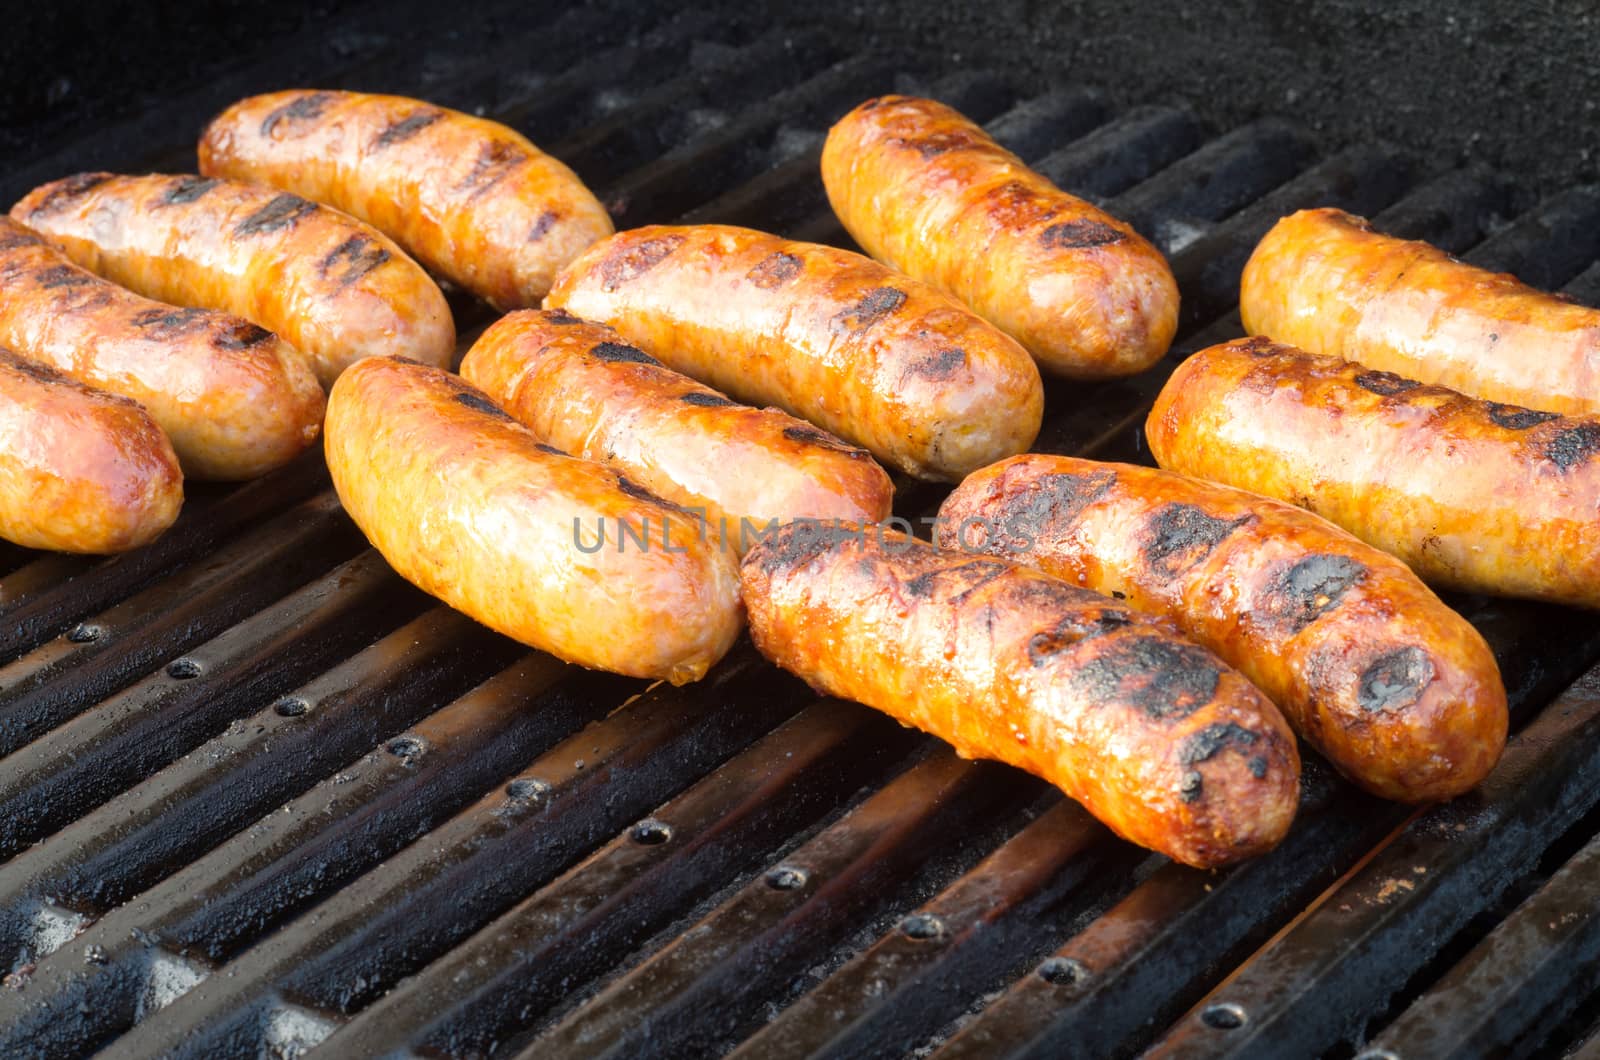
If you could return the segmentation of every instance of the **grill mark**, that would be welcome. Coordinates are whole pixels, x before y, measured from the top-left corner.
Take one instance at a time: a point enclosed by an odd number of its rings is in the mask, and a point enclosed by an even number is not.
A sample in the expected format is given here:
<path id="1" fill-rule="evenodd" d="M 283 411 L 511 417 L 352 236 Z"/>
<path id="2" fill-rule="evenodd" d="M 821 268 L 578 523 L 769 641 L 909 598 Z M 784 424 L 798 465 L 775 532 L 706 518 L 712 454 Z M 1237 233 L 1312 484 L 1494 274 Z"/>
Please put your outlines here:
<path id="1" fill-rule="evenodd" d="M 727 407 L 732 406 L 736 403 L 722 395 L 710 392 L 700 391 L 693 391 L 680 395 L 678 399 L 681 403 L 698 407 Z"/>
<path id="2" fill-rule="evenodd" d="M 298 97 L 276 108 L 267 115 L 260 127 L 260 134 L 264 137 L 272 137 L 281 123 L 288 121 L 292 123 L 319 117 L 334 98 L 333 94 L 326 92 L 315 92 Z"/>
<path id="3" fill-rule="evenodd" d="M 218 179 L 186 175 L 175 179 L 161 197 L 159 201 L 161 205 L 180 205 L 192 203 L 203 197 L 220 183 Z"/>
<path id="4" fill-rule="evenodd" d="M 619 472 L 617 478 L 617 486 L 623 493 L 640 500 L 650 502 L 681 514 L 689 514 L 687 510 L 681 506 L 656 494 L 644 486 L 635 482 Z"/>
<path id="5" fill-rule="evenodd" d="M 831 320 L 830 327 L 834 334 L 855 334 L 864 331 L 898 310 L 908 298 L 904 292 L 891 287 L 879 287 L 870 291 L 854 304 L 836 314 Z"/>
<path id="6" fill-rule="evenodd" d="M 959 592 L 945 596 L 946 603 L 959 604 L 979 589 L 1012 569 L 1009 564 L 991 559 L 975 559 L 952 566 L 943 565 L 914 576 L 903 583 L 908 594 L 918 598 L 932 598 L 942 588 L 959 588 Z"/>
<path id="7" fill-rule="evenodd" d="M 554 210 L 546 209 L 534 220 L 527 237 L 527 242 L 537 242 L 541 240 L 552 230 L 561 216 Z"/>
<path id="8" fill-rule="evenodd" d="M 1052 225 L 1042 231 L 1039 237 L 1039 244 L 1046 249 L 1085 249 L 1113 244 L 1125 240 L 1125 234 L 1107 223 L 1091 219 L 1078 219 Z"/>
<path id="9" fill-rule="evenodd" d="M 210 315 L 204 311 L 190 308 L 172 308 L 158 307 L 140 311 L 132 319 L 133 326 L 144 332 L 153 340 L 165 341 L 191 334 L 208 324 Z"/>
<path id="10" fill-rule="evenodd" d="M 1367 371 L 1357 374 L 1354 378 L 1355 383 L 1368 391 L 1384 396 L 1394 396 L 1415 389 L 1421 385 L 1418 381 L 1412 380 L 1387 371 Z"/>
<path id="11" fill-rule="evenodd" d="M 1030 665 L 1036 668 L 1046 665 L 1054 656 L 1078 643 L 1130 625 L 1133 621 L 1126 613 L 1115 611 L 1100 611 L 1086 615 L 1081 612 L 1070 614 L 1058 621 L 1051 630 L 1038 633 L 1030 638 L 1027 647 Z"/>
<path id="12" fill-rule="evenodd" d="M 388 262 L 391 257 L 390 252 L 369 236 L 358 232 L 347 239 L 332 250 L 319 262 L 318 271 L 322 278 L 335 284 L 340 288 L 347 286 Z"/>
<path id="13" fill-rule="evenodd" d="M 1363 564 L 1347 556 L 1335 554 L 1315 554 L 1303 558 L 1275 575 L 1255 607 L 1257 621 L 1280 629 L 1284 635 L 1296 634 L 1336 607 L 1347 591 L 1366 577 L 1368 570 Z"/>
<path id="14" fill-rule="evenodd" d="M 803 262 L 798 256 L 779 251 L 770 255 L 751 269 L 746 275 L 746 279 L 755 286 L 761 289 L 769 290 L 779 287 L 798 276 L 803 270 Z"/>
<path id="15" fill-rule="evenodd" d="M 95 391 L 79 383 L 60 371 L 44 364 L 32 361 L 0 347 L 0 367 L 6 368 L 40 383 L 51 385 L 64 385 L 83 392 L 104 394 L 108 397 L 112 396 L 103 392 Z"/>
<path id="16" fill-rule="evenodd" d="M 1050 528 L 1061 534 L 1075 521 L 1089 505 L 1095 502 L 1115 485 L 1117 478 L 1115 471 L 1104 470 L 1085 474 L 1055 473 L 1038 476 L 1024 503 L 1010 506 L 1004 510 L 996 528 L 1017 547 L 1032 548 Z"/>
<path id="17" fill-rule="evenodd" d="M 580 318 L 561 308 L 542 310 L 544 321 L 552 325 L 563 326 L 574 325 L 584 323 Z"/>
<path id="18" fill-rule="evenodd" d="M 632 245 L 625 244 L 606 258 L 600 267 L 603 289 L 608 292 L 614 291 L 618 286 L 633 281 L 658 265 L 675 251 L 684 242 L 685 236 L 674 234 L 649 239 Z"/>
<path id="19" fill-rule="evenodd" d="M 38 271 L 35 275 L 35 281 L 41 288 L 56 290 L 73 290 L 98 285 L 106 282 L 70 264 L 59 264 Z"/>
<path id="20" fill-rule="evenodd" d="M 588 352 L 597 359 L 609 363 L 632 363 L 659 366 L 660 362 L 635 346 L 612 342 L 602 342 L 592 347 Z"/>
<path id="21" fill-rule="evenodd" d="M 528 153 L 516 145 L 500 140 L 493 140 L 483 145 L 468 174 L 457 186 L 456 190 L 466 195 L 469 200 L 477 199 L 507 177 L 513 171 L 529 159 Z"/>
<path id="22" fill-rule="evenodd" d="M 779 575 L 799 568 L 814 561 L 829 551 L 847 535 L 833 527 L 809 521 L 798 521 L 780 525 L 777 529 L 763 534 L 747 555 L 745 561 L 769 576 Z M 876 575 L 876 569 L 869 559 L 866 575 L 871 578 Z"/>
<path id="23" fill-rule="evenodd" d="M 1363 710 L 1373 713 L 1391 710 L 1401 710 L 1415 703 L 1432 679 L 1435 671 L 1431 658 L 1419 647 L 1409 646 L 1385 654 L 1377 658 L 1363 671 L 1358 685 L 1357 700 Z"/>
<path id="24" fill-rule="evenodd" d="M 540 442 L 535 445 L 536 449 L 547 454 L 565 457 L 570 456 L 566 451 L 551 445 Z"/>
<path id="25" fill-rule="evenodd" d="M 1232 519 L 1216 518 L 1195 505 L 1174 502 L 1161 508 L 1150 522 L 1141 547 L 1146 562 L 1152 571 L 1169 579 L 1188 571 L 1208 557 L 1219 544 L 1240 528 L 1254 521 L 1256 516 L 1248 514 Z"/>
<path id="26" fill-rule="evenodd" d="M 1489 417 L 1496 424 L 1509 430 L 1524 430 L 1558 418 L 1557 414 L 1528 409 L 1517 406 L 1497 403 L 1489 403 Z"/>
<path id="27" fill-rule="evenodd" d="M 1249 338 L 1235 342 L 1233 348 L 1257 358 L 1267 358 L 1275 356 L 1281 351 L 1278 344 L 1264 336 L 1254 336 Z"/>
<path id="28" fill-rule="evenodd" d="M 43 245 L 44 241 L 34 233 L 18 224 L 11 223 L 0 226 L 0 252 L 6 252 L 26 247 L 30 247 Z"/>
<path id="29" fill-rule="evenodd" d="M 968 129 L 955 129 L 938 131 L 922 135 L 905 137 L 896 137 L 891 141 L 899 146 L 915 150 L 925 160 L 951 151 L 988 146 L 988 137 Z"/>
<path id="30" fill-rule="evenodd" d="M 798 443 L 817 446 L 853 455 L 865 452 L 848 444 L 829 433 L 811 426 L 791 426 L 785 428 L 782 433 L 784 438 Z"/>
<path id="31" fill-rule="evenodd" d="M 443 111 L 431 109 L 417 111 L 385 128 L 373 141 L 372 148 L 376 150 L 386 148 L 405 141 L 442 119 L 444 115 Z"/>
<path id="32" fill-rule="evenodd" d="M 218 330 L 212 339 L 213 345 L 223 350 L 236 351 L 250 348 L 268 342 L 275 337 L 273 332 L 247 321 L 239 320 L 228 324 Z"/>
<path id="33" fill-rule="evenodd" d="M 1220 682 L 1221 671 L 1208 654 L 1198 647 L 1155 636 L 1130 636 L 1108 643 L 1100 654 L 1082 665 L 1069 679 L 1085 696 L 1098 703 L 1114 702 L 1128 704 L 1154 720 L 1180 720 L 1213 700 Z"/>
<path id="34" fill-rule="evenodd" d="M 1565 473 L 1591 457 L 1600 449 L 1600 423 L 1581 423 L 1560 431 L 1553 435 L 1545 445 L 1543 455 Z"/>
<path id="35" fill-rule="evenodd" d="M 49 186 L 50 189 L 29 212 L 29 216 L 37 216 L 58 211 L 67 207 L 75 200 L 113 179 L 115 174 L 102 172 L 78 174 L 58 181 Z"/>
<path id="36" fill-rule="evenodd" d="M 959 348 L 949 348 L 918 358 L 909 365 L 901 380 L 912 374 L 931 381 L 943 381 L 951 378 L 966 365 L 967 357 L 966 352 Z"/>
<path id="37" fill-rule="evenodd" d="M 1230 746 L 1241 748 L 1253 747 L 1260 735 L 1233 722 L 1224 722 L 1208 725 L 1185 740 L 1179 754 L 1179 761 L 1186 765 L 1195 765 L 1209 760 Z"/>
<path id="38" fill-rule="evenodd" d="M 315 204 L 296 195 L 285 193 L 277 196 L 239 223 L 233 231 L 236 238 L 246 238 L 294 227 L 301 219 L 317 209 Z"/>
<path id="39" fill-rule="evenodd" d="M 511 417 L 486 397 L 480 394 L 464 389 L 460 389 L 453 396 L 453 400 L 463 406 L 492 416 L 500 420 L 511 421 Z"/>

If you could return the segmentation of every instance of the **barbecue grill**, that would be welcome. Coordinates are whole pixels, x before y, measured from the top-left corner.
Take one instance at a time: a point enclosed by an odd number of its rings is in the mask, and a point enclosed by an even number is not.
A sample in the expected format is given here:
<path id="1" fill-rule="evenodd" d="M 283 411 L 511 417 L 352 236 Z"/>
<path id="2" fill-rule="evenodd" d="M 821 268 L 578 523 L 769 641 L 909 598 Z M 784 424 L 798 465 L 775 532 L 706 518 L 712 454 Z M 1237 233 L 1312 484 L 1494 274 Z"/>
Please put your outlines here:
<path id="1" fill-rule="evenodd" d="M 342 515 L 317 451 L 265 479 L 232 488 L 193 485 L 179 525 L 149 549 L 107 560 L 0 550 L 0 995 L 0 1056 L 578 1056 L 1117 1056 L 1133 1054 L 1412 1058 L 1455 1055 L 1600 1056 L 1600 615 L 1509 601 L 1452 597 L 1495 649 L 1511 699 L 1513 733 L 1502 764 L 1480 790 L 1447 805 L 1419 810 L 1366 797 L 1308 756 L 1300 817 L 1281 849 L 1227 872 L 1199 873 L 1121 842 L 1055 791 L 1013 770 L 957 759 L 947 747 L 854 704 L 820 699 L 741 645 L 702 682 L 677 689 L 570 668 L 499 637 L 401 583 Z M 856 35 L 653 9 L 499 10 L 494 18 L 393 28 L 391 13 L 349 6 L 317 44 L 259 58 L 115 123 L 57 136 L 4 175 L 6 203 L 36 183 L 95 165 L 127 171 L 193 169 L 193 134 L 229 99 L 294 83 L 400 92 L 505 120 L 578 170 L 624 227 L 679 220 L 738 223 L 850 246 L 824 200 L 816 160 L 827 124 L 869 94 L 915 90 L 955 104 L 1050 177 L 1132 222 L 1170 256 L 1184 299 L 1175 351 L 1148 375 L 1107 384 L 1050 383 L 1040 450 L 1143 462 L 1142 415 L 1185 353 L 1240 334 L 1236 283 L 1253 244 L 1282 213 L 1330 204 L 1585 302 L 1600 299 L 1600 185 L 1560 188 L 1541 198 L 1493 169 L 1440 166 L 1383 142 L 1328 149 L 1307 129 L 1273 117 L 1222 127 L 1183 104 L 1119 106 L 1105 92 Z M 914 521 L 932 514 L 944 490 L 902 481 L 896 513 Z M 464 347 L 492 317 L 486 306 L 454 298 Z"/>

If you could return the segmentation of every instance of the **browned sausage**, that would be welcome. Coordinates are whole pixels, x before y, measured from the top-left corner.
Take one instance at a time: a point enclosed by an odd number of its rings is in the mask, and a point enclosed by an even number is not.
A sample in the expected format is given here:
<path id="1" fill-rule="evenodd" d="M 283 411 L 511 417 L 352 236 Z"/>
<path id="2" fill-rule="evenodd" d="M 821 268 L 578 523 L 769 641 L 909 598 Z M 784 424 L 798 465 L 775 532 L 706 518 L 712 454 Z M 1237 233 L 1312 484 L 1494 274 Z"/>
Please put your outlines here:
<path id="1" fill-rule="evenodd" d="M 877 259 L 954 294 L 1027 347 L 1045 371 L 1075 378 L 1121 376 L 1145 370 L 1166 352 L 1176 331 L 1180 292 L 1162 254 L 1124 222 L 1054 186 L 953 109 L 932 100 L 892 95 L 871 99 L 852 110 L 829 131 L 821 159 L 823 181 L 836 214 L 855 240 Z"/>
<path id="2" fill-rule="evenodd" d="M 1146 423 L 1152 453 L 1163 467 L 1262 493 L 1309 509 L 1403 560 L 1427 581 L 1454 588 L 1600 607 L 1600 418 L 1568 417 L 1487 402 L 1332 358 L 1315 357 L 1259 337 L 1212 347 L 1189 358 L 1170 379 Z"/>
<path id="3" fill-rule="evenodd" d="M 894 489 L 888 475 L 864 452 L 780 411 L 743 406 L 663 366 L 605 326 L 587 323 L 560 310 L 514 312 L 488 328 L 462 361 L 461 374 L 493 398 L 544 441 L 582 458 L 613 464 L 652 491 L 681 505 L 705 509 L 712 537 L 739 552 L 768 521 L 807 518 L 876 522 L 889 516 Z"/>
<path id="4" fill-rule="evenodd" d="M 432 364 L 447 365 L 454 351 L 453 321 L 441 291 L 416 263 L 379 231 L 334 210 L 270 188 L 191 176 L 118 176 L 94 172 L 35 188 L 12 208 L 11 216 L 56 243 L 78 264 L 150 298 L 179 305 L 228 311 L 278 334 L 307 356 L 325 388 L 351 362 L 372 354 L 403 355 Z"/>
<path id="5" fill-rule="evenodd" d="M 1404 564 L 1309 512 L 1251 493 L 1148 468 L 1029 453 L 975 472 L 947 499 L 940 511 L 939 542 L 1021 563 L 1176 621 L 1185 633 L 1237 668 L 1274 700 L 1300 734 L 1357 784 L 1384 797 L 1416 802 L 1448 799 L 1474 787 L 1496 763 L 1504 745 L 1508 722 L 1505 692 L 1491 650 L 1473 627 L 1439 600 Z"/>
<path id="6" fill-rule="evenodd" d="M 0 536 L 24 547 L 93 554 L 125 551 L 151 542 L 175 521 L 183 501 L 182 474 L 169 441 L 149 415 L 133 401 L 89 388 L 50 368 L 0 348 Z"/>
<path id="7" fill-rule="evenodd" d="M 1316 354 L 1338 357 L 1485 399 L 1565 414 L 1600 414 L 1600 312 L 1525 286 L 1513 277 L 1470 266 L 1423 242 L 1406 241 L 1376 233 L 1365 220 L 1334 209 L 1316 209 L 1285 216 L 1262 240 L 1242 273 L 1240 312 L 1247 330 Z"/>
<path id="8" fill-rule="evenodd" d="M 740 569 L 753 637 L 761 652 L 825 693 L 857 700 L 949 741 L 962 756 L 999 759 L 1055 783 L 1123 837 L 1197 867 L 1217 866 L 1263 852 L 1284 837 L 1297 807 L 1299 760 L 1293 736 L 1275 707 L 1242 676 L 1178 634 L 1170 623 L 1021 566 L 939 549 L 880 528 L 826 529 L 818 524 L 790 523 L 765 536 L 747 555 Z"/>
<path id="9" fill-rule="evenodd" d="M 324 396 L 305 357 L 272 334 L 240 318 L 219 312 L 178 308 L 141 297 L 72 264 L 62 253 L 10 218 L 0 217 L 0 343 L 91 385 L 139 401 L 167 434 L 188 478 L 248 479 L 284 464 L 317 438 L 324 410 Z"/>
<path id="10" fill-rule="evenodd" d="M 584 248 L 614 231 L 605 209 L 567 166 L 542 152 L 520 134 L 499 123 L 398 96 L 315 90 L 292 90 L 251 97 L 232 105 L 211 123 L 199 143 L 199 167 L 202 174 L 271 185 L 338 208 L 377 227 L 403 246 L 431 271 L 505 309 L 538 305 L 557 273 Z"/>
<path id="11" fill-rule="evenodd" d="M 1038 371 L 1022 347 L 943 293 L 891 271 L 860 255 L 729 226 L 650 227 L 619 233 L 585 252 L 560 277 L 545 304 L 609 325 L 671 367 L 748 403 L 776 405 L 872 452 L 879 460 L 915 476 L 947 480 L 1030 446 L 1041 424 L 1043 397 Z"/>
<path id="12" fill-rule="evenodd" d="M 733 556 L 698 536 L 696 519 L 603 465 L 569 457 L 539 441 L 478 391 L 448 372 L 400 359 L 370 358 L 347 369 L 330 394 L 325 443 L 332 480 L 346 511 L 395 570 L 422 589 L 505 635 L 579 665 L 681 684 L 698 679 L 728 650 L 743 624 Z"/>

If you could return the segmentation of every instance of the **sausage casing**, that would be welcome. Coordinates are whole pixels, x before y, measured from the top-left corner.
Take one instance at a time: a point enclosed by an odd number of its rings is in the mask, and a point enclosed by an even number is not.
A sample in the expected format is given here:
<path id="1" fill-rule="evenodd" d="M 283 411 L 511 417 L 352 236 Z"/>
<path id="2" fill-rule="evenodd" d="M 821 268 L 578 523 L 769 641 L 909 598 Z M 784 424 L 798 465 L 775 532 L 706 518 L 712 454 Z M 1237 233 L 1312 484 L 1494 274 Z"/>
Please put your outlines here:
<path id="1" fill-rule="evenodd" d="M 999 759 L 1055 783 L 1123 837 L 1200 868 L 1220 865 L 1267 850 L 1284 836 L 1297 806 L 1299 761 L 1293 736 L 1277 709 L 1243 677 L 1159 619 L 1027 568 L 989 558 L 945 551 L 880 528 L 834 529 L 792 522 L 767 535 L 746 555 L 741 571 L 753 638 L 762 652 L 824 693 L 854 699 L 952 743 L 962 756 Z"/>
<path id="2" fill-rule="evenodd" d="M 0 348 L 0 537 L 25 547 L 89 554 L 120 552 L 150 543 L 175 521 L 183 502 L 182 474 L 173 447 L 148 413 L 131 400 L 92 389 L 48 367 Z"/>
<path id="3" fill-rule="evenodd" d="M 608 327 L 587 323 L 560 310 L 513 312 L 489 327 L 464 357 L 460 374 L 488 394 L 542 440 L 581 458 L 612 464 L 655 493 L 678 504 L 704 509 L 712 536 L 736 550 L 771 519 L 807 518 L 875 522 L 888 517 L 894 491 L 888 475 L 864 452 L 778 410 L 745 407 L 659 364 Z"/>
<path id="4" fill-rule="evenodd" d="M 1508 722 L 1505 691 L 1492 652 L 1475 629 L 1442 602 L 1401 562 L 1309 512 L 1258 495 L 1148 468 L 1029 453 L 975 472 L 947 499 L 940 512 L 939 543 L 1018 562 L 1174 620 L 1184 632 L 1239 670 L 1274 700 L 1297 731 L 1358 785 L 1384 797 L 1416 802 L 1448 799 L 1474 787 L 1492 769 L 1504 747 Z"/>
<path id="5" fill-rule="evenodd" d="M 1126 223 L 1054 186 L 954 109 L 928 99 L 892 95 L 869 100 L 848 113 L 829 132 L 821 158 L 823 180 L 832 206 L 847 230 L 868 253 L 907 274 L 950 292 L 1026 346 L 1046 372 L 1077 378 L 1101 378 L 1142 372 L 1167 352 L 1176 330 L 1180 292 L 1163 255 Z"/>
<path id="6" fill-rule="evenodd" d="M 586 251 L 560 276 L 545 305 L 607 324 L 673 368 L 751 404 L 774 404 L 868 450 L 885 463 L 920 478 L 953 479 L 989 462 L 1025 450 L 1038 434 L 1043 408 L 1042 380 L 1026 351 L 952 298 L 854 253 L 729 226 L 651 226 L 617 234 Z"/>
<path id="7" fill-rule="evenodd" d="M 395 570 L 425 591 L 501 633 L 579 665 L 682 684 L 697 679 L 730 647 L 742 625 L 736 570 L 731 555 L 697 536 L 696 520 L 611 469 L 548 448 L 475 389 L 447 372 L 400 359 L 370 358 L 347 369 L 330 394 L 324 441 L 332 480 L 346 511 Z"/>
<path id="8" fill-rule="evenodd" d="M 1315 354 L 1337 357 L 1488 400 L 1564 414 L 1600 414 L 1600 311 L 1527 287 L 1512 277 L 1465 264 L 1427 243 L 1401 240 L 1375 232 L 1365 220 L 1335 209 L 1316 209 L 1285 216 L 1259 243 L 1242 275 L 1240 306 L 1245 329 Z"/>
<path id="9" fill-rule="evenodd" d="M 208 126 L 198 146 L 201 174 L 270 185 L 340 209 L 380 229 L 403 246 L 429 270 L 505 309 L 538 305 L 559 270 L 586 247 L 614 230 L 605 209 L 571 170 L 505 125 L 404 97 L 339 91 L 293 90 L 251 97 L 232 105 Z"/>
<path id="10" fill-rule="evenodd" d="M 179 305 L 228 311 L 278 334 L 307 357 L 324 388 L 349 364 L 368 355 L 403 355 L 429 364 L 447 365 L 454 351 L 454 323 L 442 293 L 425 272 L 388 238 L 362 222 L 299 197 L 260 186 L 191 176 L 119 176 L 92 172 L 35 188 L 12 208 L 11 216 L 60 246 L 74 262 L 150 298 Z"/>
<path id="11" fill-rule="evenodd" d="M 323 422 L 324 396 L 305 357 L 271 333 L 240 318 L 215 311 L 182 309 L 143 298 L 72 264 L 64 254 L 13 220 L 0 216 L 0 344 L 92 386 L 133 399 L 144 407 L 168 436 L 187 477 L 229 480 L 253 478 L 284 464 L 314 441 Z"/>
<path id="12" fill-rule="evenodd" d="M 1152 453 L 1163 467 L 1253 491 L 1305 507 L 1397 557 L 1431 583 L 1458 589 L 1600 607 L 1600 418 L 1568 417 L 1492 403 L 1257 338 L 1204 349 L 1180 366 L 1158 398 L 1145 427 Z"/>

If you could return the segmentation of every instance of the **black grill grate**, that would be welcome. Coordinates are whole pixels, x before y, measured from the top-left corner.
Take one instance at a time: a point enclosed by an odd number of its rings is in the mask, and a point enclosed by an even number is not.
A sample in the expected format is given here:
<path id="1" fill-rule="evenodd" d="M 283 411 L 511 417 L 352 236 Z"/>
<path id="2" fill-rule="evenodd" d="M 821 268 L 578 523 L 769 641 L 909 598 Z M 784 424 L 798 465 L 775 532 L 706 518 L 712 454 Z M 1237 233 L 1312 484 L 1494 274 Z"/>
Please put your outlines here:
<path id="1" fill-rule="evenodd" d="M 179 527 L 148 551 L 104 562 L 0 550 L 0 950 L 10 974 L 0 992 L 0 1051 L 7 1055 L 229 1056 L 702 1054 L 966 1057 L 1218 1053 L 1395 1057 L 1597 1049 L 1600 810 L 1600 617 L 1531 604 L 1454 599 L 1496 648 L 1512 696 L 1514 736 L 1504 764 L 1479 793 L 1421 813 L 1369 799 L 1309 762 L 1301 818 L 1282 849 L 1225 874 L 1195 873 L 1118 842 L 1071 803 L 1017 772 L 971 762 L 860 707 L 816 698 L 741 647 L 704 682 L 679 691 L 571 669 L 502 640 L 401 584 L 344 520 L 316 457 L 238 489 L 195 488 Z M 1139 461 L 1143 410 L 1182 353 L 1238 334 L 1237 276 L 1254 242 L 1279 215 L 1309 204 L 1336 204 L 1585 301 L 1600 298 L 1600 188 L 1579 188 L 1530 206 L 1494 172 L 1424 173 L 1390 145 L 1358 146 L 1321 158 L 1303 129 L 1270 119 L 1218 134 L 1181 105 L 1114 111 L 1093 89 L 1031 85 L 830 36 L 589 5 L 551 19 L 510 8 L 472 23 L 393 33 L 370 11 L 285 59 L 275 56 L 116 129 L 59 143 L 8 177 L 7 195 L 81 167 L 188 169 L 190 134 L 227 99 L 289 80 L 404 92 L 507 119 L 580 170 L 626 226 L 679 219 L 741 223 L 846 244 L 815 175 L 827 121 L 875 91 L 925 90 L 967 111 L 1053 178 L 1130 218 L 1170 255 L 1185 297 L 1178 350 L 1149 376 L 1111 384 L 1050 384 L 1042 449 Z M 903 482 L 898 514 L 929 515 L 942 490 Z M 486 308 L 456 299 L 465 339 L 490 319 Z"/>

